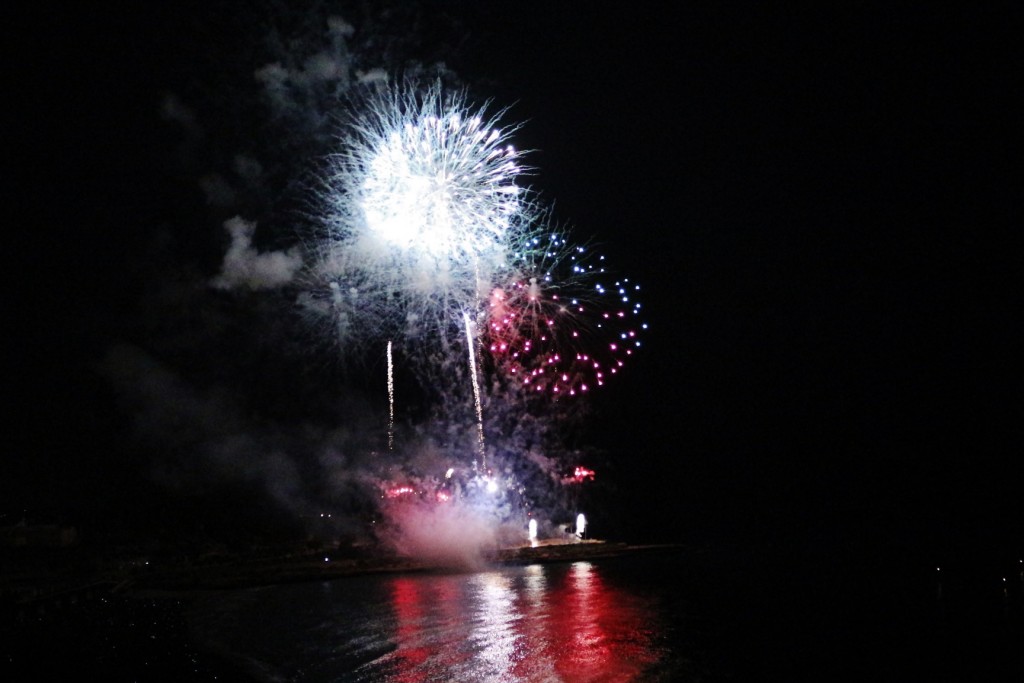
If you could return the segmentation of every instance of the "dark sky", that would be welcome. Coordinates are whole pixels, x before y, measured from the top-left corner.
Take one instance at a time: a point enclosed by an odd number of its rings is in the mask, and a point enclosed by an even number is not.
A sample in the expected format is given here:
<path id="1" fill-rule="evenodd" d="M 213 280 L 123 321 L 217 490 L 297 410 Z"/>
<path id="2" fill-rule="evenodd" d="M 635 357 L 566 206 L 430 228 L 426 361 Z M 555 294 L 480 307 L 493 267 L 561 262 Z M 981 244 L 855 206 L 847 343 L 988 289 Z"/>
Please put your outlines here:
<path id="1" fill-rule="evenodd" d="M 902 530 L 935 541 L 991 535 L 993 544 L 1019 537 L 1024 405 L 1021 388 L 1019 188 L 1010 189 L 1020 157 L 1014 75 L 1021 72 L 1017 13 L 1005 2 L 978 9 L 862 3 L 843 9 L 676 3 L 644 10 L 594 3 L 490 3 L 470 10 L 455 2 L 430 2 L 423 27 L 425 51 L 440 56 L 477 91 L 526 121 L 518 146 L 535 149 L 536 186 L 579 233 L 592 235 L 643 285 L 651 329 L 646 349 L 629 373 L 596 400 L 602 416 L 592 436 L 612 454 L 609 474 L 640 517 L 668 515 L 690 530 L 800 527 L 813 534 L 841 528 Z M 108 443 L 118 421 L 94 364 L 131 327 L 146 276 L 136 266 L 155 226 L 182 223 L 181 175 L 171 168 L 172 137 L 157 115 L 161 94 L 203 72 L 199 65 L 239 45 L 229 11 L 215 3 L 192 12 L 176 2 L 172 9 L 44 9 L 4 22 L 18 34 L 14 89 L 8 91 L 9 213 L 6 403 L 15 425 L 3 456 L 3 494 L 20 506 L 111 495 L 112 482 L 132 482 L 117 445 Z M 209 235 L 182 236 L 197 251 L 219 242 L 219 224 L 208 222 Z M 239 16 L 236 30 L 252 30 L 259 21 Z M 215 269 L 220 253 L 202 257 Z"/>

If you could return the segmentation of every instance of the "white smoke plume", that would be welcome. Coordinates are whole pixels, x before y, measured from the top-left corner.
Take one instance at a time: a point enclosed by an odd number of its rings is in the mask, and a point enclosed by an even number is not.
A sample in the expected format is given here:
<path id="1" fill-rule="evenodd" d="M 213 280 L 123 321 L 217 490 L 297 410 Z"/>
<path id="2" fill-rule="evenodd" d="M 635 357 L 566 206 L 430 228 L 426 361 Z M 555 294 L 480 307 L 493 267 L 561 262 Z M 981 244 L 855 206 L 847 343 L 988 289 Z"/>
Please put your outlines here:
<path id="1" fill-rule="evenodd" d="M 247 288 L 251 290 L 269 289 L 282 286 L 290 283 L 303 263 L 301 255 L 297 247 L 284 251 L 275 251 L 260 253 L 252 245 L 252 238 L 257 224 L 237 216 L 225 221 L 224 228 L 231 237 L 231 243 L 225 255 L 220 274 L 212 282 L 214 287 L 221 289 Z"/>
<path id="2" fill-rule="evenodd" d="M 476 569 L 485 565 L 488 556 L 499 546 L 499 524 L 496 519 L 482 510 L 455 501 L 445 504 L 418 500 L 401 503 L 385 511 L 386 526 L 378 534 L 379 539 L 399 554 L 438 566 L 463 569 Z"/>

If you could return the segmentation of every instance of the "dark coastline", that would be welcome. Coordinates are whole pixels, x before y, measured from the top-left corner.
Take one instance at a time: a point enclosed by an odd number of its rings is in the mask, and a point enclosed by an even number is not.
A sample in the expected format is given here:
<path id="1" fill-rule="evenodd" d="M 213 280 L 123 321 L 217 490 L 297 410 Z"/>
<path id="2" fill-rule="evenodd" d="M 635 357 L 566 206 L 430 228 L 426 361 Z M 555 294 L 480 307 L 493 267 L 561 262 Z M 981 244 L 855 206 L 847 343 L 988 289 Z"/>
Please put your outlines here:
<path id="1" fill-rule="evenodd" d="M 242 558 L 204 567 L 176 567 L 140 574 L 121 589 L 135 594 L 151 595 L 156 591 L 222 590 L 307 581 L 322 581 L 367 574 L 436 571 L 482 570 L 494 565 L 566 562 L 617 557 L 667 550 L 683 550 L 685 546 L 674 544 L 647 544 L 641 545 L 595 540 L 586 540 L 572 543 L 553 543 L 495 550 L 470 557 L 444 558 L 425 560 L 368 553 L 357 557 L 334 558 L 328 553 L 271 561 L 248 561 Z"/>

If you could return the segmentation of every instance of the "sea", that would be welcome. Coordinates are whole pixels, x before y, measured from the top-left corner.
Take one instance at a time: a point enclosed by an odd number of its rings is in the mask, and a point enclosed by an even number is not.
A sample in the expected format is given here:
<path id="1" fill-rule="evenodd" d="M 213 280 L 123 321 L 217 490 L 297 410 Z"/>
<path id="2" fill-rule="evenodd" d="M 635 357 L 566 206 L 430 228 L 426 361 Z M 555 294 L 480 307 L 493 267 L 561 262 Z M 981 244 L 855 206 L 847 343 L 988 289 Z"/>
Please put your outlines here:
<path id="1" fill-rule="evenodd" d="M 100 680 L 107 681 L 266 681 L 395 683 L 462 682 L 623 683 L 631 681 L 1024 681 L 1024 560 L 1013 552 L 973 553 L 945 557 L 939 566 L 929 554 L 901 547 L 858 548 L 845 544 L 761 543 L 642 547 L 617 557 L 533 564 L 480 566 L 468 569 L 369 574 L 249 588 L 146 595 L 100 592 L 32 605 L 7 605 L 0 642 L 0 681 Z"/>
<path id="2" fill-rule="evenodd" d="M 804 552 L 788 548 L 717 548 L 663 547 L 597 560 L 487 567 L 472 570 L 366 575 L 331 581 L 292 584 L 207 594 L 191 603 L 185 615 L 195 642 L 255 680 L 384 683 L 468 682 L 789 681 L 1024 681 L 1024 630 L 1021 623 L 1024 564 L 1010 559 L 983 572 L 968 564 L 936 568 L 909 558 L 857 556 L 847 552 Z"/>

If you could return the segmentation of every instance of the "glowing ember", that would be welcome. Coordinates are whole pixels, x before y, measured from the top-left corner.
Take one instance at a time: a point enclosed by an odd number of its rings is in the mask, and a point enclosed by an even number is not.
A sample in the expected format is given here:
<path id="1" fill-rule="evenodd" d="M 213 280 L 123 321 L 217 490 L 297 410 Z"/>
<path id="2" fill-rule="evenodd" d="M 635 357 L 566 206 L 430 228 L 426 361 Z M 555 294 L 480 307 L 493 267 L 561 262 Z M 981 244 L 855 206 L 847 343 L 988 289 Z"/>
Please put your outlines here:
<path id="1" fill-rule="evenodd" d="M 585 479 L 594 480 L 596 472 L 581 466 L 577 466 L 574 471 L 573 479 L 578 482 L 584 481 Z"/>

